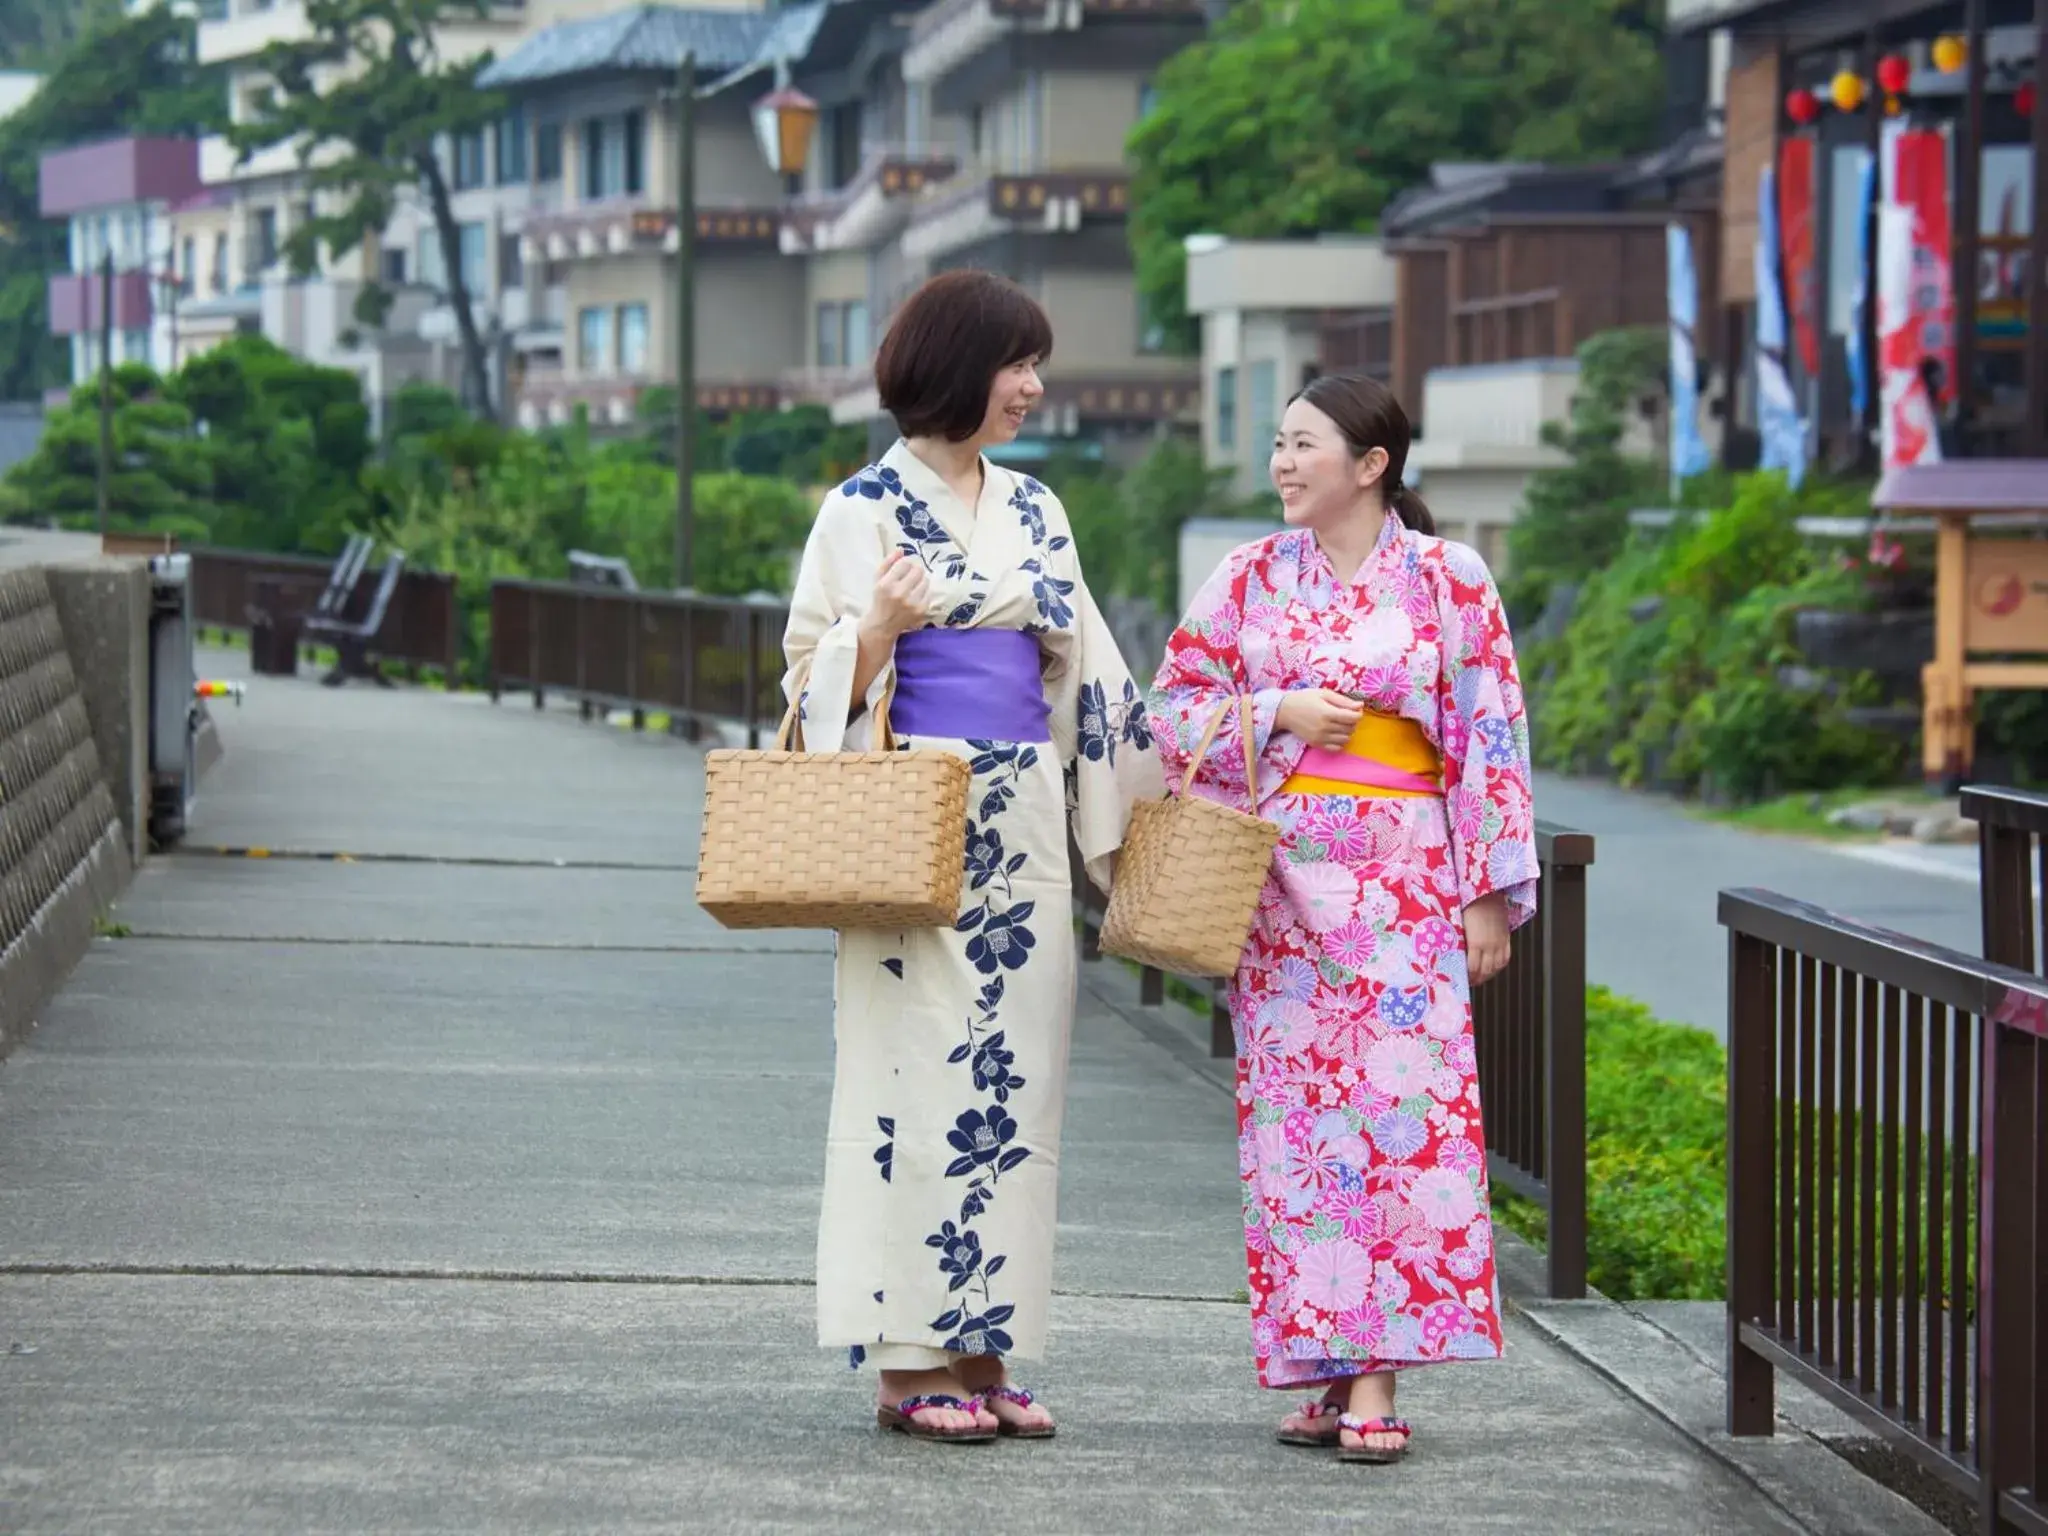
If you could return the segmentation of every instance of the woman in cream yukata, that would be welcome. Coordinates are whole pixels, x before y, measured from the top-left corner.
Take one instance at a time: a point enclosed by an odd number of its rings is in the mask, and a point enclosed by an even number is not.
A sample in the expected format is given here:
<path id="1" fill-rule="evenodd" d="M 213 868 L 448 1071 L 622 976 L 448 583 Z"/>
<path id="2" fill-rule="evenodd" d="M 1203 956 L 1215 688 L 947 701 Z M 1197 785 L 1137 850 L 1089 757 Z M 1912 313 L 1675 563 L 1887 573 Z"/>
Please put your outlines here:
<path id="1" fill-rule="evenodd" d="M 1502 1345 L 1469 991 L 1507 963 L 1510 930 L 1533 914 L 1537 881 L 1525 715 L 1508 628 L 1489 573 L 1473 550 L 1437 538 L 1422 499 L 1401 485 L 1410 427 L 1392 394 L 1364 377 L 1318 378 L 1287 407 L 1270 469 L 1290 529 L 1236 551 L 1200 593 L 1171 641 L 1151 699 L 1162 759 L 1177 776 L 1219 709 L 1232 714 L 1199 768 L 1196 791 L 1274 820 L 1283 831 L 1229 999 L 1236 1037 L 1240 1150 L 1254 1350 L 1263 1386 L 1325 1390 L 1280 1426 L 1284 1443 L 1336 1448 L 1344 1461 L 1393 1461 L 1405 1452 L 1411 1428 L 1393 1414 L 1395 1373 L 1428 1362 L 1496 1358 Z M 1259 805 L 1244 807 L 1246 772 L 1234 713 L 1252 708 Z"/>
<path id="2" fill-rule="evenodd" d="M 920 1438 L 962 1442 L 1051 1435 L 1052 1416 L 1006 1376 L 1006 1361 L 1042 1357 L 1051 1280 L 1060 1133 L 1076 981 L 1068 826 L 1094 880 L 1105 888 L 1133 801 L 1162 791 L 1144 704 L 1083 581 L 1064 508 L 1041 483 L 987 462 L 980 450 L 1012 439 L 1043 392 L 1036 369 L 1051 349 L 1050 324 L 1031 298 L 999 277 L 965 270 L 934 278 L 901 309 L 876 357 L 878 391 L 904 439 L 825 499 L 803 556 L 784 645 L 807 750 L 871 750 L 873 713 L 886 695 L 897 741 L 963 755 L 972 767 L 961 914 L 951 929 L 841 932 L 836 963 L 836 1063 L 817 1260 L 819 1340 L 881 1369 L 877 1422 Z"/>

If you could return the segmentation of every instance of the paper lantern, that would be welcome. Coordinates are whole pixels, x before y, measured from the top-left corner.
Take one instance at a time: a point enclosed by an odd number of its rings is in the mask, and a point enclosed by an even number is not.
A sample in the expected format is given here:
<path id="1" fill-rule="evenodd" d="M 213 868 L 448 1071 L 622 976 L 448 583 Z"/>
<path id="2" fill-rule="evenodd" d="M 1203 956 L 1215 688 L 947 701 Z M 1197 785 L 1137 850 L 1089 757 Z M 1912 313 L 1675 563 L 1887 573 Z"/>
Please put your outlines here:
<path id="1" fill-rule="evenodd" d="M 1967 56 L 1967 51 L 1963 39 L 1953 36 L 1945 36 L 1935 40 L 1931 50 L 1931 58 L 1935 68 L 1942 73 L 1953 73 L 1962 68 Z"/>
<path id="2" fill-rule="evenodd" d="M 1877 83 L 1882 90 L 1893 96 L 1906 94 L 1911 78 L 1911 65 L 1903 55 L 1891 54 L 1879 60 L 1875 72 Z"/>
<path id="3" fill-rule="evenodd" d="M 1789 120 L 1800 127 L 1810 125 L 1818 119 L 1821 110 L 1819 101 L 1811 90 L 1798 88 L 1788 93 L 1785 103 L 1785 112 Z"/>
<path id="4" fill-rule="evenodd" d="M 1852 71 L 1844 70 L 1834 76 L 1830 86 L 1830 97 L 1836 107 L 1845 113 L 1856 111 L 1864 102 L 1866 90 L 1864 81 Z"/>
<path id="5" fill-rule="evenodd" d="M 2023 117 L 2032 117 L 2035 106 L 2035 85 L 2031 82 L 2022 82 L 2014 92 L 2013 104 L 2017 113 Z"/>

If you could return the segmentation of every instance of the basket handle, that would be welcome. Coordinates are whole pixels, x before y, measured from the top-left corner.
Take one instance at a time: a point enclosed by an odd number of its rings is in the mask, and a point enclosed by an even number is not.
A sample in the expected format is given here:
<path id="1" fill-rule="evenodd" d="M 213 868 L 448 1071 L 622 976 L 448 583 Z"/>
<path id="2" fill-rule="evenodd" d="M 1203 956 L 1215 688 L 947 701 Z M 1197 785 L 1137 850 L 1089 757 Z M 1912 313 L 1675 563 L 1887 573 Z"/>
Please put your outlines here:
<path id="1" fill-rule="evenodd" d="M 1189 792 L 1199 767 L 1216 739 L 1225 717 L 1233 707 L 1238 707 L 1245 759 L 1248 802 L 1256 815 L 1257 803 L 1255 736 L 1252 720 L 1252 704 L 1248 695 L 1232 695 L 1214 714 L 1189 761 L 1179 793 L 1184 796 Z"/>
<path id="2" fill-rule="evenodd" d="M 812 657 L 806 657 L 795 672 L 793 694 L 774 738 L 774 750 L 800 752 L 804 751 L 801 722 L 798 717 L 798 703 L 803 697 L 810 676 Z M 887 752 L 896 750 L 896 739 L 890 721 L 890 708 L 894 691 L 892 686 L 884 695 L 874 711 L 878 750 Z"/>

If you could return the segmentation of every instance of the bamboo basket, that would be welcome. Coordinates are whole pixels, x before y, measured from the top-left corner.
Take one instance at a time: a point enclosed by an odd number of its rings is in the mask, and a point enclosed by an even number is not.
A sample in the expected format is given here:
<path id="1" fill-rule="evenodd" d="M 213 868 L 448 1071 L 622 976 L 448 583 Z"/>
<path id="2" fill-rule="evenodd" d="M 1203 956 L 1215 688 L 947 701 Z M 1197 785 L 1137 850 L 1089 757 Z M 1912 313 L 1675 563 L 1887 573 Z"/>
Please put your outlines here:
<path id="1" fill-rule="evenodd" d="M 963 876 L 970 769 L 965 759 L 938 749 L 896 750 L 886 696 L 875 712 L 877 751 L 816 753 L 804 752 L 795 703 L 789 705 L 771 749 L 721 750 L 707 754 L 705 804 L 696 891 L 699 906 L 726 928 L 906 929 L 950 926 L 957 917 Z"/>
<path id="2" fill-rule="evenodd" d="M 1239 707 L 1250 804 L 1257 805 L 1254 738 L 1249 697 L 1226 702 L 1207 726 L 1176 794 L 1161 800 L 1142 802 L 1134 806 L 1100 936 L 1103 950 L 1164 971 L 1192 977 L 1229 977 L 1236 972 L 1281 830 L 1274 823 L 1189 794 L 1195 774 L 1231 708 Z"/>

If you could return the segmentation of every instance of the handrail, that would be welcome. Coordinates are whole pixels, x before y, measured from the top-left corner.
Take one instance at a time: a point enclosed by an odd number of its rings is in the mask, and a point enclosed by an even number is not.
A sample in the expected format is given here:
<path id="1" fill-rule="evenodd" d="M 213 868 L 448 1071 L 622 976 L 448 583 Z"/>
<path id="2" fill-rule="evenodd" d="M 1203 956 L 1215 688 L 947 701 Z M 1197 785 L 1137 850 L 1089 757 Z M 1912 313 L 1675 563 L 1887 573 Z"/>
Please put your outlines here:
<path id="1" fill-rule="evenodd" d="M 2048 793 L 2006 787 L 1970 785 L 1961 792 L 1961 815 L 1978 823 L 1982 944 L 1985 957 L 2026 971 L 2048 967 L 2048 911 L 2039 900 L 2042 872 L 2048 869 Z"/>

